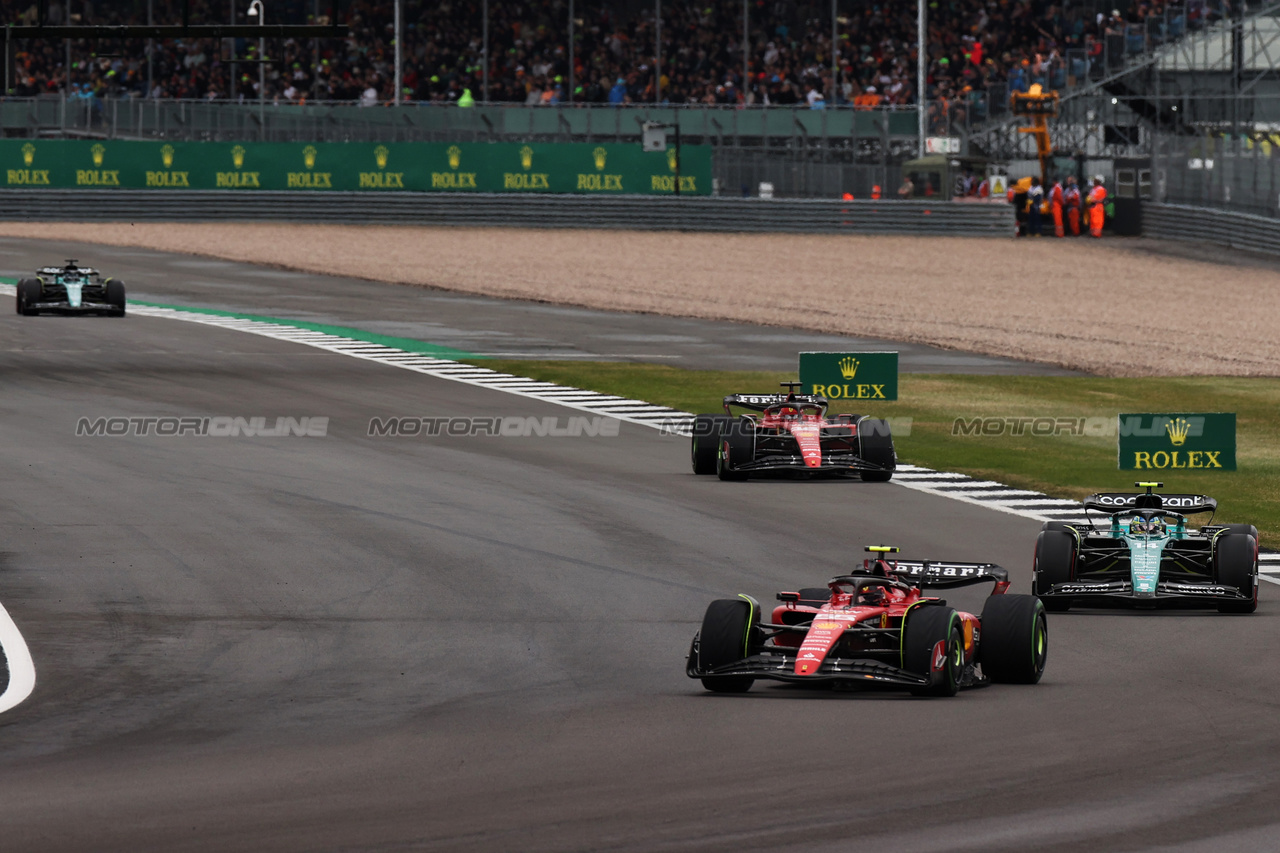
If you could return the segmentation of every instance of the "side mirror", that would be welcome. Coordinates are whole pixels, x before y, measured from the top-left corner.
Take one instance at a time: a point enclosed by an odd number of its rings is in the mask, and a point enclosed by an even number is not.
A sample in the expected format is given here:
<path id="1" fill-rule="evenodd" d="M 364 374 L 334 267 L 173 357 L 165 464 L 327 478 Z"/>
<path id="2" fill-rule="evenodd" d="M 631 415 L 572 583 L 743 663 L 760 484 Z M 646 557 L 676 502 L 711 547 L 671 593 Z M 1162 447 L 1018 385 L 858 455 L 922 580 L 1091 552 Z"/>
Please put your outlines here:
<path id="1" fill-rule="evenodd" d="M 788 602 L 799 602 L 800 597 L 798 592 L 779 592 L 776 597 L 779 601 Z"/>

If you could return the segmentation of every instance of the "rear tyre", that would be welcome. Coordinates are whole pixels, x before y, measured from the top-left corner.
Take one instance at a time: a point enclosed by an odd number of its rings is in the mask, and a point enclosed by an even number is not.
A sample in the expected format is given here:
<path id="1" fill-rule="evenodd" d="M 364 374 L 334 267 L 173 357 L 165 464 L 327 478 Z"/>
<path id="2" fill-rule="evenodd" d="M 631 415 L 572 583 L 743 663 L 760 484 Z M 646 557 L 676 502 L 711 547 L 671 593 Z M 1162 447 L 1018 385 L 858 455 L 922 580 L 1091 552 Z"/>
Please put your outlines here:
<path id="1" fill-rule="evenodd" d="M 954 696 L 958 691 L 964 664 L 964 648 L 959 616 L 954 609 L 935 605 L 913 607 L 907 615 L 902 643 L 903 653 L 903 668 L 910 672 L 928 676 L 930 685 L 911 689 L 915 696 Z M 935 660 L 940 654 L 939 668 L 934 672 Z"/>
<path id="2" fill-rule="evenodd" d="M 1033 593 L 1040 598 L 1046 610 L 1053 612 L 1067 612 L 1073 603 L 1070 598 L 1048 595 L 1053 585 L 1074 581 L 1076 557 L 1076 541 L 1073 535 L 1065 531 L 1044 530 L 1037 539 L 1034 563 Z"/>
<path id="3" fill-rule="evenodd" d="M 890 480 L 896 465 L 896 456 L 889 425 L 885 420 L 866 417 L 857 422 L 859 454 L 862 459 L 885 469 L 880 471 L 861 471 L 862 480 L 870 482 L 886 482 Z"/>
<path id="4" fill-rule="evenodd" d="M 105 284 L 107 302 L 111 307 L 109 316 L 123 317 L 125 314 L 125 306 L 126 302 L 125 293 L 125 286 L 122 281 L 115 279 L 108 279 Z"/>
<path id="5" fill-rule="evenodd" d="M 737 467 L 754 460 L 755 454 L 755 432 L 750 422 L 740 419 L 726 424 L 720 435 L 719 450 L 716 461 L 716 473 L 721 481 L 742 481 L 748 478 L 748 472 L 737 470 Z"/>
<path id="6" fill-rule="evenodd" d="M 714 600 L 707 608 L 699 635 L 698 654 L 698 671 L 703 672 L 742 660 L 750 653 L 752 606 L 742 599 Z M 705 688 L 714 692 L 741 693 L 749 690 L 754 680 L 751 676 L 721 678 L 702 678 L 702 683 Z"/>
<path id="7" fill-rule="evenodd" d="M 1245 534 L 1253 537 L 1255 542 L 1259 541 L 1258 531 L 1254 525 L 1248 524 L 1225 524 L 1223 526 L 1225 533 L 1230 533 Z"/>
<path id="8" fill-rule="evenodd" d="M 1046 662 L 1048 642 L 1045 608 L 1042 602 L 1033 595 L 991 595 L 983 606 L 978 656 L 985 676 L 996 683 L 1035 684 L 1041 679 Z"/>
<path id="9" fill-rule="evenodd" d="M 16 290 L 16 307 L 17 313 L 27 316 L 35 316 L 38 312 L 30 306 L 40 301 L 42 289 L 39 279 L 24 279 L 19 281 Z"/>
<path id="10" fill-rule="evenodd" d="M 1051 521 L 1043 524 L 1042 528 L 1042 532 L 1050 531 L 1057 532 L 1064 532 L 1070 535 L 1073 528 L 1068 522 Z"/>
<path id="11" fill-rule="evenodd" d="M 1245 533 L 1225 533 L 1219 535 L 1215 543 L 1214 564 L 1214 574 L 1216 583 L 1237 588 L 1241 594 L 1248 597 L 1248 601 L 1225 601 L 1218 604 L 1219 613 L 1252 613 L 1257 609 L 1258 576 L 1256 539 Z"/>

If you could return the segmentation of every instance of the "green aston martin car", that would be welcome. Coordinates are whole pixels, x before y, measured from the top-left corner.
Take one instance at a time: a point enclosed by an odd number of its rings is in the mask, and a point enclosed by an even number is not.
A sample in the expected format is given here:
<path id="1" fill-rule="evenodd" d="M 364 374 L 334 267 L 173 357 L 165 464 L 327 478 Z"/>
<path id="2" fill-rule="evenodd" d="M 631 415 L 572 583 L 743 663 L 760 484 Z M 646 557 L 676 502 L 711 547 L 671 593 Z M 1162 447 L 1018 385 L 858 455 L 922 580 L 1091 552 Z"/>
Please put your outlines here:
<path id="1" fill-rule="evenodd" d="M 1155 493 L 1162 483 L 1135 483 L 1146 493 L 1098 493 L 1083 501 L 1086 518 L 1092 511 L 1100 514 L 1102 523 L 1049 522 L 1043 527 L 1036 544 L 1033 591 L 1050 611 L 1065 611 L 1074 605 L 1152 607 L 1216 607 L 1220 612 L 1250 613 L 1256 610 L 1258 589 L 1258 535 L 1256 527 L 1246 524 L 1204 525 L 1195 530 L 1188 527 L 1187 515 L 1216 512 L 1218 502 L 1204 495 Z"/>

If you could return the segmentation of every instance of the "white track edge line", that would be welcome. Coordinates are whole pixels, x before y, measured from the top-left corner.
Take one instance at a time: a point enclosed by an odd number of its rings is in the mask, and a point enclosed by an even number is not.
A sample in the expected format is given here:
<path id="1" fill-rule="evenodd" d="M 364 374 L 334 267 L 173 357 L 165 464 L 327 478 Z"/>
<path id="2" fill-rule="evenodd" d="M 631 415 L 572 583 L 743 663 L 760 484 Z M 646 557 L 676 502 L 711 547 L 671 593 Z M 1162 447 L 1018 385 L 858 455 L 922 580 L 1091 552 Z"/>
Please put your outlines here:
<path id="1" fill-rule="evenodd" d="M 0 646 L 5 656 L 9 673 L 8 683 L 4 691 L 0 696 L 0 713 L 10 710 L 26 700 L 33 692 L 36 682 L 36 670 L 27 645 L 21 633 L 4 607 L 0 604 Z"/>

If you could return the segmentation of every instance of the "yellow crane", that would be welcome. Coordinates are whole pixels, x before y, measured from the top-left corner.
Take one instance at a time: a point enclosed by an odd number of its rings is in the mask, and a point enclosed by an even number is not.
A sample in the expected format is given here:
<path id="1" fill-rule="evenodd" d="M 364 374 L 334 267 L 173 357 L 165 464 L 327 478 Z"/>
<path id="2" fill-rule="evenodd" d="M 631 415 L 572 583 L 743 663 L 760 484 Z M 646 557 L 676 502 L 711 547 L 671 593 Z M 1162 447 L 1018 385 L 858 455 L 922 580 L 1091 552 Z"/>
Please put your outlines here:
<path id="1" fill-rule="evenodd" d="M 1010 109 L 1016 116 L 1031 118 L 1031 126 L 1018 128 L 1018 132 L 1031 134 L 1035 140 L 1040 168 L 1041 184 L 1048 185 L 1048 163 L 1053 153 L 1048 126 L 1048 119 L 1058 115 L 1059 94 L 1055 91 L 1045 92 L 1040 84 L 1033 84 L 1027 92 L 1013 92 L 1010 97 Z"/>

